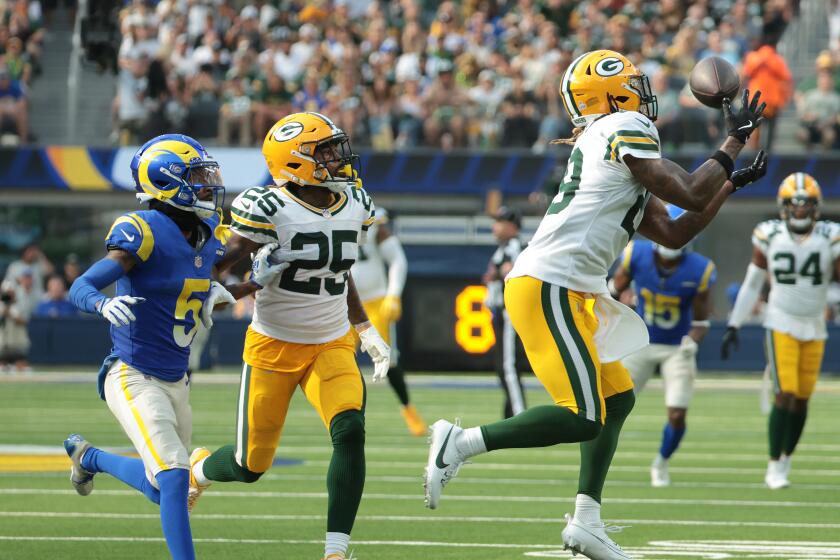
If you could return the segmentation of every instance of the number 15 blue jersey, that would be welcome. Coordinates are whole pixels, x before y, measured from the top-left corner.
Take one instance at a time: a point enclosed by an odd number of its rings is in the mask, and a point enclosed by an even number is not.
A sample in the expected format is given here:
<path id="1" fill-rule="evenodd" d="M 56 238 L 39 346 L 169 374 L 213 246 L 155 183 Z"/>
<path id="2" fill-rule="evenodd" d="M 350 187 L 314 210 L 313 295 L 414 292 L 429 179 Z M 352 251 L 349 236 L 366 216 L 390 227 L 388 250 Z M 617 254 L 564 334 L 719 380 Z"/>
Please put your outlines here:
<path id="1" fill-rule="evenodd" d="M 636 311 L 647 324 L 651 343 L 677 345 L 690 330 L 693 312 L 692 306 L 695 295 L 706 291 L 716 282 L 716 271 L 714 263 L 706 257 L 694 252 L 686 252 L 674 271 L 667 276 L 656 266 L 654 247 L 650 241 L 639 240 L 631 243 L 625 248 L 621 265 L 632 279 L 637 300 Z"/>
<path id="2" fill-rule="evenodd" d="M 226 229 L 218 215 L 202 221 L 207 227 L 205 240 L 196 248 L 190 245 L 175 222 L 161 212 L 154 210 L 127 213 L 115 221 L 106 237 L 106 248 L 125 250 L 135 256 L 136 264 L 128 273 L 117 281 L 115 294 L 142 297 L 146 300 L 131 307 L 136 319 L 125 327 L 111 327 L 110 331 L 113 344 L 112 355 L 146 374 L 168 381 L 178 381 L 186 373 L 190 352 L 190 345 L 196 333 L 201 307 L 208 294 L 213 266 L 225 253 Z"/>

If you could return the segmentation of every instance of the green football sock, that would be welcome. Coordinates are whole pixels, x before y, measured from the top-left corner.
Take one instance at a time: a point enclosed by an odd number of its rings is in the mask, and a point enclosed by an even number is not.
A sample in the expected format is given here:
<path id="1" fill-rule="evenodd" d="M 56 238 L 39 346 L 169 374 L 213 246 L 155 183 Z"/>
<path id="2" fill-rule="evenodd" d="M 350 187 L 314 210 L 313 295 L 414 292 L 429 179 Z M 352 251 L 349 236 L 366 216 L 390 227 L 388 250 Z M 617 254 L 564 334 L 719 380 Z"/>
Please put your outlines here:
<path id="1" fill-rule="evenodd" d="M 399 363 L 389 369 L 387 378 L 391 387 L 397 395 L 402 405 L 406 407 L 409 403 L 409 397 L 408 390 L 406 385 L 404 372 L 402 367 Z"/>
<path id="2" fill-rule="evenodd" d="M 778 460 L 781 456 L 789 425 L 790 412 L 787 410 L 774 405 L 770 413 L 768 425 L 769 449 L 769 455 L 772 460 Z"/>
<path id="3" fill-rule="evenodd" d="M 544 447 L 562 443 L 569 443 L 589 440 L 596 437 L 601 428 L 600 423 L 596 421 L 591 421 L 577 415 L 565 407 L 547 405 L 530 408 L 513 417 L 491 424 L 480 426 L 487 451 L 499 449 Z"/>
<path id="4" fill-rule="evenodd" d="M 807 408 L 800 412 L 790 412 L 789 415 L 788 428 L 783 446 L 784 454 L 789 456 L 792 455 L 799 441 L 803 431 L 807 416 Z"/>
<path id="5" fill-rule="evenodd" d="M 203 472 L 206 478 L 213 481 L 222 482 L 237 481 L 251 483 L 259 479 L 263 473 L 259 473 L 253 472 L 241 466 L 236 462 L 234 445 L 228 445 L 220 448 L 214 452 L 204 460 L 203 467 Z"/>
<path id="6" fill-rule="evenodd" d="M 633 408 L 635 401 L 634 392 L 632 390 L 614 395 L 605 399 L 606 415 L 605 423 L 599 435 L 595 439 L 581 443 L 581 459 L 578 494 L 586 494 L 601 503 L 601 495 L 611 462 L 617 447 L 620 433 L 625 420 Z"/>
<path id="7" fill-rule="evenodd" d="M 365 461 L 364 450 L 365 434 L 363 413 L 358 410 L 350 410 L 338 414 L 332 421 L 330 430 L 333 446 L 333 452 L 327 475 L 328 504 L 327 531 L 347 534 L 351 533 L 364 488 L 365 476 Z"/>

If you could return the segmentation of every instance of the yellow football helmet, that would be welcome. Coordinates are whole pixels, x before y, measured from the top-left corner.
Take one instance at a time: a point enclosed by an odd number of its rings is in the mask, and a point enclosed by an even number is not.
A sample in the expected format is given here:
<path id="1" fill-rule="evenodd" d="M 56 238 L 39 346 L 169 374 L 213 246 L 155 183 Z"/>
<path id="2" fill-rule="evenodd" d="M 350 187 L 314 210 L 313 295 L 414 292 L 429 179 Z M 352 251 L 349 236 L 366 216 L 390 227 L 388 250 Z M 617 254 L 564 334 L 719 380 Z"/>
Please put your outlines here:
<path id="1" fill-rule="evenodd" d="M 630 60 L 618 52 L 603 49 L 585 53 L 573 61 L 564 73 L 559 92 L 572 123 L 576 126 L 585 126 L 600 116 L 619 111 L 638 111 L 652 120 L 656 119 L 658 112 L 657 98 L 652 92 L 648 77 L 635 67 Z"/>
<path id="2" fill-rule="evenodd" d="M 777 196 L 777 201 L 781 217 L 787 224 L 789 229 L 796 233 L 805 233 L 809 231 L 819 217 L 822 200 L 821 188 L 816 180 L 811 176 L 805 173 L 797 172 L 786 177 L 780 185 Z"/>
<path id="3" fill-rule="evenodd" d="M 358 175 L 358 156 L 352 152 L 347 134 L 336 126 L 329 118 L 314 112 L 304 112 L 289 115 L 277 122 L 270 130 L 264 139 L 263 152 L 269 171 L 278 186 L 290 182 L 304 186 L 326 187 L 334 192 L 343 192 L 346 188 L 355 186 Z"/>

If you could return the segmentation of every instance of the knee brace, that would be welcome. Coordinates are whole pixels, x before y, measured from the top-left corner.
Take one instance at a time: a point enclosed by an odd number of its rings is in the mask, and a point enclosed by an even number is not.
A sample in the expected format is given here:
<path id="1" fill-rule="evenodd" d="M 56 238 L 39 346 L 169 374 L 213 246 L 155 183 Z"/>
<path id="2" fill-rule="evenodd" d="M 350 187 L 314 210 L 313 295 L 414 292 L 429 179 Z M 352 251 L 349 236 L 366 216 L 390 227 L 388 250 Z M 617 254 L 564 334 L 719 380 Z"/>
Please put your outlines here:
<path id="1" fill-rule="evenodd" d="M 363 413 L 359 410 L 349 410 L 336 415 L 331 422 L 330 431 L 333 446 L 346 445 L 359 445 L 363 446 L 365 441 L 365 423 Z"/>

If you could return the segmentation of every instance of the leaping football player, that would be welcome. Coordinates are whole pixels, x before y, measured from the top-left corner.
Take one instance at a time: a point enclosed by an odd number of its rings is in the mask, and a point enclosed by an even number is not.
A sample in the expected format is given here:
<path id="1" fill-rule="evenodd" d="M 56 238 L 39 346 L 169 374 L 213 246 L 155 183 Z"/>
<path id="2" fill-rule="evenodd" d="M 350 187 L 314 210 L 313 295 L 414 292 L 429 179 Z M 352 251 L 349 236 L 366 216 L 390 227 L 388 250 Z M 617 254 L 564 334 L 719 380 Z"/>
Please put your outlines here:
<path id="1" fill-rule="evenodd" d="M 686 431 L 686 413 L 692 397 L 697 368 L 696 361 L 698 346 L 710 327 L 711 300 L 710 291 L 716 279 L 715 265 L 712 261 L 686 247 L 672 249 L 645 241 L 636 241 L 628 244 L 624 251 L 622 260 L 613 278 L 613 290 L 619 293 L 632 286 L 637 301 L 636 310 L 647 326 L 650 342 L 648 346 L 622 359 L 622 363 L 629 371 L 637 394 L 641 392 L 658 367 L 664 383 L 667 418 L 659 451 L 651 467 L 651 483 L 653 487 L 670 486 L 668 462 L 678 447 Z M 685 211 L 669 204 L 667 208 L 672 219 L 677 220 Z"/>
<path id="2" fill-rule="evenodd" d="M 402 313 L 401 297 L 405 284 L 407 272 L 407 262 L 401 242 L 392 232 L 389 226 L 389 215 L 385 209 L 376 207 L 375 220 L 367 234 L 367 242 L 359 247 L 359 255 L 351 270 L 353 278 L 366 312 L 372 324 L 391 347 L 390 366 L 388 373 L 388 381 L 401 403 L 401 413 L 410 433 L 416 436 L 424 436 L 427 431 L 427 425 L 415 407 L 410 401 L 405 375 L 396 346 L 396 324 Z"/>
<path id="3" fill-rule="evenodd" d="M 660 155 L 659 136 L 653 122 L 657 114 L 657 101 L 646 77 L 626 57 L 614 51 L 600 50 L 579 55 L 564 73 L 560 93 L 573 124 L 577 126 L 564 180 L 530 244 L 520 255 L 506 279 L 505 302 L 511 320 L 522 341 L 535 374 L 551 396 L 555 404 L 530 408 L 518 415 L 496 423 L 465 429 L 442 419 L 434 423 L 425 477 L 426 506 L 438 508 L 442 490 L 469 457 L 497 449 L 541 447 L 581 441 L 581 467 L 575 512 L 561 534 L 565 546 L 594 560 L 630 558 L 608 536 L 600 516 L 601 493 L 622 426 L 634 403 L 632 378 L 619 360 L 649 342 L 644 322 L 630 309 L 609 297 L 606 273 L 637 229 L 650 240 L 672 249 L 681 248 L 711 221 L 730 194 L 764 174 L 767 158 L 761 152 L 751 166 L 733 173 L 734 161 L 763 113 L 758 91 L 751 100 L 745 92 L 741 108 L 734 113 L 727 102 L 722 110 L 729 135 L 718 151 L 691 174 Z M 690 210 L 673 221 L 662 202 L 669 202 Z"/>
<path id="4" fill-rule="evenodd" d="M 759 296 L 765 281 L 769 276 L 770 288 L 764 324 L 766 330 L 765 345 L 769 370 L 773 381 L 775 401 L 770 413 L 768 429 L 769 441 L 769 460 L 764 483 L 773 490 L 788 487 L 791 458 L 803 431 L 807 416 L 808 402 L 814 390 L 820 372 L 827 334 L 825 315 L 828 287 L 832 275 L 840 275 L 840 224 L 819 219 L 822 200 L 821 190 L 816 180 L 808 174 L 799 172 L 787 176 L 779 187 L 777 199 L 781 219 L 763 221 L 754 229 L 752 237 L 753 256 L 731 314 L 722 345 L 722 354 L 725 360 L 738 344 L 737 331 L 748 317 Z"/>
<path id="5" fill-rule="evenodd" d="M 193 455 L 191 505 L 212 481 L 254 483 L 272 466 L 291 398 L 299 386 L 331 436 L 333 452 L 327 476 L 328 503 L 325 557 L 330 560 L 344 559 L 365 482 L 365 386 L 355 359 L 354 328 L 374 363 L 374 382 L 387 376 L 390 348 L 367 318 L 349 271 L 358 256 L 358 249 L 374 220 L 374 206 L 368 194 L 356 185 L 354 169 L 358 158 L 351 150 L 349 137 L 325 116 L 317 113 L 296 113 L 279 120 L 266 135 L 262 151 L 276 186 L 245 189 L 233 202 L 229 258 L 218 265 L 221 270 L 256 250 L 251 276 L 257 290 L 254 316 L 246 334 L 236 427 L 236 442 L 212 452 L 199 448 Z"/>
<path id="6" fill-rule="evenodd" d="M 80 496 L 92 493 L 95 473 L 106 472 L 138 490 L 160 507 L 162 529 L 171 557 L 177 560 L 195 559 L 188 512 L 189 468 L 189 445 L 192 427 L 187 370 L 191 344 L 200 319 L 208 326 L 215 302 L 233 303 L 233 297 L 219 284 L 210 280 L 214 264 L 225 255 L 225 228 L 220 223 L 224 192 L 219 166 L 195 139 L 170 133 L 147 142 L 135 155 L 132 165 L 138 199 L 148 203 L 149 209 L 125 214 L 115 221 L 105 239 L 107 255 L 88 269 L 71 287 L 70 298 L 80 310 L 100 315 L 111 323 L 112 353 L 105 359 L 98 378 L 99 396 L 104 399 L 142 458 L 138 459 L 111 454 L 91 446 L 80 434 L 72 434 L 63 443 L 72 462 L 71 481 Z M 109 298 L 99 291 L 116 282 L 116 296 Z"/>

